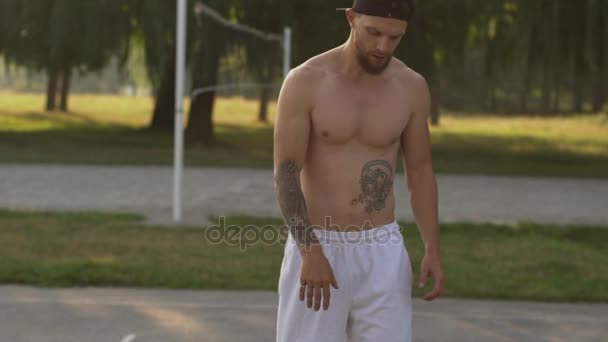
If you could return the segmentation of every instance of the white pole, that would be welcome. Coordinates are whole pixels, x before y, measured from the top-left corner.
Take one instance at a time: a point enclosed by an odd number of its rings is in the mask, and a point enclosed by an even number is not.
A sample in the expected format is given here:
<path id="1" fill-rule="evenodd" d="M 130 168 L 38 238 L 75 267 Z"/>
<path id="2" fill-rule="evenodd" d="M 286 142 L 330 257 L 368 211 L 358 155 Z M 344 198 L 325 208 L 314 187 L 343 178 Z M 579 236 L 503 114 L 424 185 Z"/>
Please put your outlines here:
<path id="1" fill-rule="evenodd" d="M 290 70 L 291 50 L 292 32 L 290 27 L 286 27 L 284 28 L 283 43 L 283 47 L 284 51 L 283 58 L 284 56 L 283 65 L 283 74 L 285 79 Z"/>
<path id="2" fill-rule="evenodd" d="M 183 135 L 184 130 L 183 123 L 183 107 L 185 63 L 185 48 L 187 16 L 187 0 L 177 0 L 177 9 L 176 62 L 176 76 L 175 99 L 175 123 L 174 146 L 174 178 L 173 209 L 173 219 L 176 224 L 182 221 L 182 193 L 183 155 L 184 140 Z"/>

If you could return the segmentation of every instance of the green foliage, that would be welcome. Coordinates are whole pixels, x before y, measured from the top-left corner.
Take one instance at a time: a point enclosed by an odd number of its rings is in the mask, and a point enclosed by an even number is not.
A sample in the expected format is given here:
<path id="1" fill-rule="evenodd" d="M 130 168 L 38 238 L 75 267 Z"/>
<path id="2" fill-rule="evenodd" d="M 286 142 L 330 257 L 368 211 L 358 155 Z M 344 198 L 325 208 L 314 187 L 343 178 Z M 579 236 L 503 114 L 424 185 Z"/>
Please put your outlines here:
<path id="1" fill-rule="evenodd" d="M 132 1 L 117 2 L 106 0 L 89 0 L 85 1 L 53 0 L 44 1 L 32 0 L 2 0 L 2 20 L 0 21 L 4 54 L 9 61 L 38 70 L 64 70 L 76 68 L 82 71 L 95 71 L 104 67 L 112 55 L 119 54 L 126 55 L 128 39 L 131 30 L 130 15 Z"/>
<path id="2" fill-rule="evenodd" d="M 0 211 L 0 239 L 5 243 L 0 252 L 0 282 L 42 286 L 119 286 L 175 288 L 276 290 L 287 232 L 279 219 L 233 216 L 226 219 L 226 226 L 248 228 L 247 242 L 232 233 L 233 238 L 216 243 L 207 239 L 204 227 L 184 227 L 142 226 L 136 215 L 87 213 L 70 214 Z M 608 302 L 606 251 L 602 243 L 608 238 L 608 229 L 600 226 L 554 226 L 523 223 L 512 225 L 474 224 L 442 224 L 442 253 L 447 282 L 444 297 L 497 299 Z M 423 249 L 420 236 L 414 223 L 401 224 L 404 242 L 411 260 L 414 280 L 419 278 Z M 253 241 L 250 232 L 258 232 L 259 236 L 276 236 L 272 241 Z M 414 289 L 413 295 L 417 298 L 429 289 Z M 244 229 L 235 233 L 244 234 Z"/>
<path id="3" fill-rule="evenodd" d="M 288 20 L 288 12 L 289 2 L 277 0 L 268 0 L 252 1 L 242 0 L 235 2 L 235 16 L 238 22 L 268 33 L 282 34 Z M 282 55 L 279 53 L 281 46 L 278 42 L 266 42 L 246 36 L 242 36 L 239 42 L 246 47 L 246 64 L 256 80 L 265 83 L 278 77 L 282 77 Z"/>
<path id="4" fill-rule="evenodd" d="M 569 1 L 565 0 L 452 0 L 418 0 L 418 10 L 409 25 L 408 34 L 395 54 L 431 82 L 434 97 L 449 109 L 464 111 L 517 112 L 538 112 L 545 113 L 589 111 L 591 101 L 600 101 L 608 93 L 607 64 L 607 7 L 604 0 Z M 346 40 L 349 28 L 342 14 L 334 11 L 335 3 L 321 0 L 289 1 L 292 13 L 290 25 L 294 27 L 294 57 L 297 64 Z M 583 102 L 582 108 L 576 108 L 576 102 Z M 349 0 L 338 5 L 350 6 Z"/>
<path id="5" fill-rule="evenodd" d="M 135 34 L 144 45 L 145 57 L 145 63 L 148 77 L 155 89 L 160 85 L 163 68 L 171 57 L 170 54 L 175 54 L 175 48 L 176 6 L 174 1 L 144 0 L 138 0 L 133 14 L 136 30 Z"/>
<path id="6" fill-rule="evenodd" d="M 3 33 L 4 46 L 3 51 L 7 61 L 15 63 L 36 69 L 41 69 L 50 64 L 49 54 L 47 52 L 50 48 L 48 41 L 48 27 L 46 24 L 54 1 L 45 1 L 25 0 L 21 1 L 11 0 L 2 0 L 2 6 L 3 20 L 0 24 L 3 26 L 0 29 Z"/>
<path id="7" fill-rule="evenodd" d="M 547 114 L 563 112 L 601 111 L 608 93 L 608 7 L 604 0 L 452 0 L 418 0 L 418 11 L 409 24 L 408 35 L 395 54 L 428 79 L 435 99 L 450 110 L 500 112 L 538 112 Z M 62 68 L 66 65 L 85 70 L 98 70 L 112 54 L 119 54 L 126 61 L 127 44 L 136 43 L 135 48 L 145 51 L 146 74 L 156 90 L 173 58 L 175 47 L 175 1 L 157 0 L 91 0 L 83 1 L 61 0 L 0 0 L 0 50 L 8 61 L 34 69 Z M 350 29 L 343 14 L 335 11 L 335 7 L 350 5 L 350 0 L 335 2 L 323 0 L 209 0 L 204 3 L 231 20 L 268 32 L 280 33 L 285 25 L 293 28 L 293 65 L 298 65 L 313 56 L 341 44 L 347 39 Z M 195 9 L 199 0 L 190 0 L 188 10 L 188 61 L 193 83 L 199 85 L 215 81 L 212 76 L 221 66 L 215 60 L 230 55 L 244 65 L 247 80 L 279 80 L 281 60 L 275 43 L 267 44 L 219 26 L 197 14 Z"/>

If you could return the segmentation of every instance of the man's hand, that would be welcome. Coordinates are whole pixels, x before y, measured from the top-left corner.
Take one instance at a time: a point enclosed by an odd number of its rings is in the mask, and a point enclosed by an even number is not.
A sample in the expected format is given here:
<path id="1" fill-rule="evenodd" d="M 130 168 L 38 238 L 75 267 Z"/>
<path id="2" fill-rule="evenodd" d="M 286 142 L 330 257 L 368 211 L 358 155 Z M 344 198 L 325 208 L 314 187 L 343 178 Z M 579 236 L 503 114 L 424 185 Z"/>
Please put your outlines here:
<path id="1" fill-rule="evenodd" d="M 428 293 L 422 298 L 427 301 L 431 301 L 435 299 L 441 295 L 444 289 L 445 279 L 444 273 L 439 254 L 433 253 L 427 253 L 423 259 L 421 265 L 421 274 L 420 279 L 419 288 L 425 288 L 427 280 L 429 276 L 433 277 L 434 281 L 434 286 L 433 290 Z"/>
<path id="2" fill-rule="evenodd" d="M 314 310 L 319 311 L 322 298 L 324 310 L 328 310 L 330 301 L 330 285 L 338 290 L 338 285 L 333 273 L 333 271 L 319 244 L 313 244 L 306 250 L 302 250 L 302 259 L 300 281 L 300 300 L 303 301 L 307 298 L 307 307 L 312 309 L 314 297 Z"/>

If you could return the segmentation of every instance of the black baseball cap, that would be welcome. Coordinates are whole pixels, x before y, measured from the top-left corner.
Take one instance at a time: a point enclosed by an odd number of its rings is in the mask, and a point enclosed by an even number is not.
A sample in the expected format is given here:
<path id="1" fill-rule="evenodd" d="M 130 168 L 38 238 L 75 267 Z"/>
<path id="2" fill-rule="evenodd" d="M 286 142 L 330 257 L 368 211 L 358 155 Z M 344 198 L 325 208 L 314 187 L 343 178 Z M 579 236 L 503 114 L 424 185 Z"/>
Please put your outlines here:
<path id="1" fill-rule="evenodd" d="M 351 10 L 361 14 L 409 21 L 415 12 L 415 0 L 355 0 Z M 337 8 L 337 10 L 346 10 L 349 8 Z"/>

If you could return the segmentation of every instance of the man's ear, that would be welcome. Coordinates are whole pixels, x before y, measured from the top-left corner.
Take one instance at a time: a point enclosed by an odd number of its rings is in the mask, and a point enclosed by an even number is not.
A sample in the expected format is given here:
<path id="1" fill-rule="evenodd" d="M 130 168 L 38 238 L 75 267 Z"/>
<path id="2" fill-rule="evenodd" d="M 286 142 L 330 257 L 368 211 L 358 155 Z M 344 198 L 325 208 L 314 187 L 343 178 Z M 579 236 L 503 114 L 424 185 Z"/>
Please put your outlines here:
<path id="1" fill-rule="evenodd" d="M 355 23 L 356 17 L 357 19 L 358 14 L 351 9 L 347 9 L 345 12 L 345 14 L 351 28 L 353 28 Z"/>

